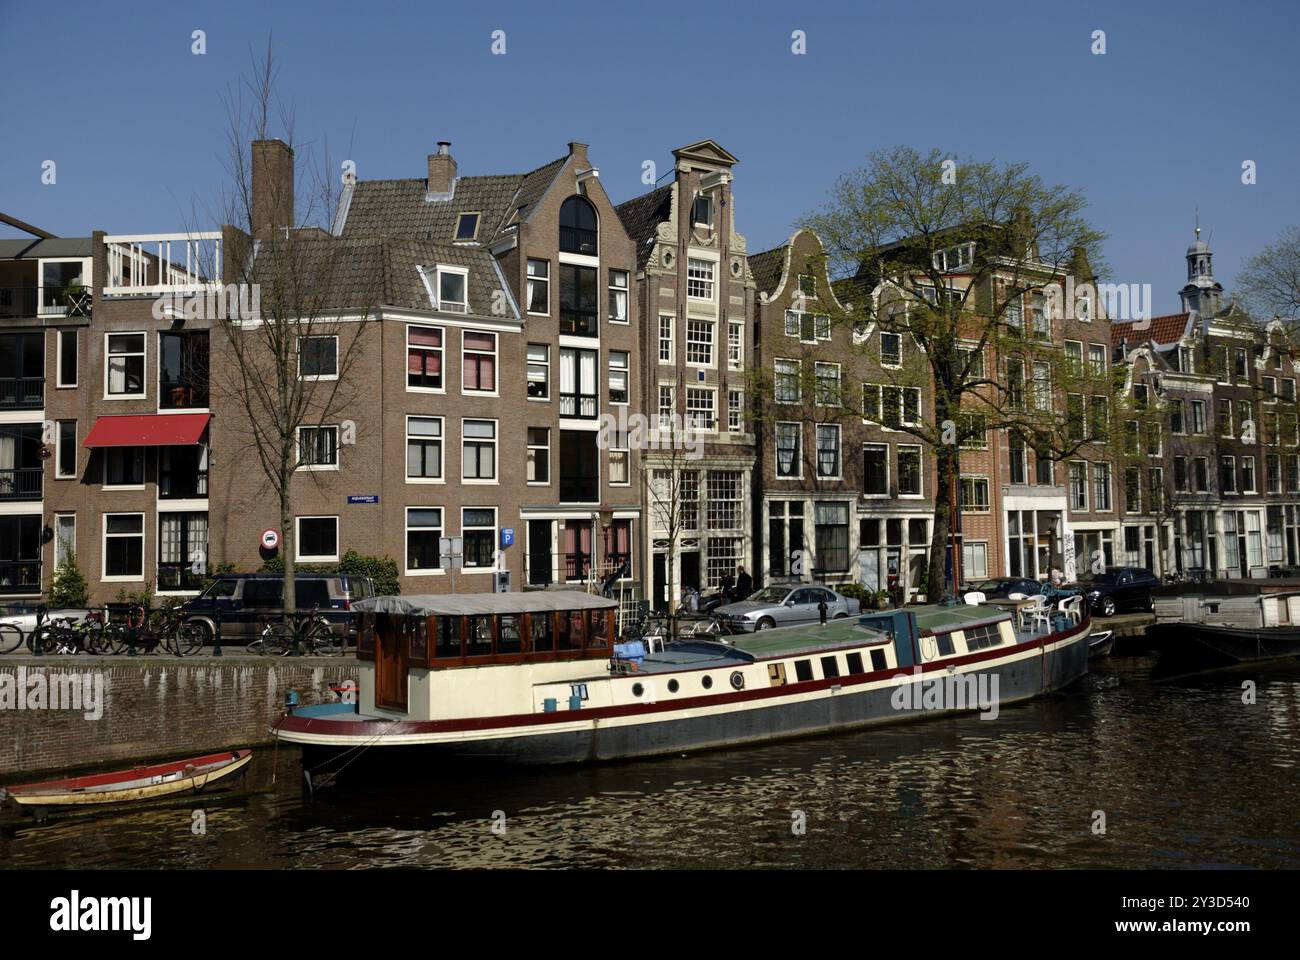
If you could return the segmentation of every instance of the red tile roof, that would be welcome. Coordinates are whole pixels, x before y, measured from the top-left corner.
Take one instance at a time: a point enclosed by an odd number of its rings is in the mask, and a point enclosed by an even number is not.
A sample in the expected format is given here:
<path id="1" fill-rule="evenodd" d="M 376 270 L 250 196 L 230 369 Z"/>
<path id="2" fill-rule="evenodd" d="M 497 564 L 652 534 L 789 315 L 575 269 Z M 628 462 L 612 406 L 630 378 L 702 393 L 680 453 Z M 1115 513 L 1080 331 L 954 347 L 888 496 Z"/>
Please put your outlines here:
<path id="1" fill-rule="evenodd" d="M 1180 340 L 1186 331 L 1189 315 L 1185 312 L 1177 314 L 1154 317 L 1138 326 L 1139 322 L 1113 322 L 1111 328 L 1112 346 L 1118 346 L 1121 340 L 1126 340 L 1130 347 L 1149 340 L 1161 346 L 1172 344 Z"/>

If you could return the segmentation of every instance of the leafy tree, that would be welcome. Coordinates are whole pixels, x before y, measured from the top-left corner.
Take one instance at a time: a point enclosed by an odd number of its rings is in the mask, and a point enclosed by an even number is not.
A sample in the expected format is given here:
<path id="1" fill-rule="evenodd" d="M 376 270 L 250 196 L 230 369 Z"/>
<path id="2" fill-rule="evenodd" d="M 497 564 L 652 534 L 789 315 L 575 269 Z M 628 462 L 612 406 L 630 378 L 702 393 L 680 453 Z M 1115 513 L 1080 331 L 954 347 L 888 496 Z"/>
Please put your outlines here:
<path id="1" fill-rule="evenodd" d="M 49 588 L 48 604 L 52 609 L 85 607 L 88 602 L 88 587 L 87 582 L 76 561 L 75 553 L 68 551 L 56 569 Z"/>

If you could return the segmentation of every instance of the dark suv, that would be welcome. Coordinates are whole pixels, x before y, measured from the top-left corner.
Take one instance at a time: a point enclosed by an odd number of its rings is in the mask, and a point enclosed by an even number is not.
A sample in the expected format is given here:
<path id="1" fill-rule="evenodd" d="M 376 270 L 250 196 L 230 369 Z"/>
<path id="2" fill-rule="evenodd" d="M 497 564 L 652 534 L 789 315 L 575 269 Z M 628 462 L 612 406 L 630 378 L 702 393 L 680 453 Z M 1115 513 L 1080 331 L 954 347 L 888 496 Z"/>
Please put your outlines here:
<path id="1" fill-rule="evenodd" d="M 1104 572 L 1080 578 L 1080 586 L 1093 612 L 1105 616 L 1111 616 L 1124 609 L 1147 611 L 1154 610 L 1152 589 L 1160 585 L 1160 581 L 1148 570 L 1143 567 L 1108 567 Z"/>
<path id="2" fill-rule="evenodd" d="M 211 643 L 219 624 L 223 642 L 246 643 L 256 638 L 264 618 L 283 615 L 284 576 L 279 574 L 232 574 L 219 577 L 197 597 L 184 603 L 181 608 L 189 620 L 199 622 L 208 632 L 206 643 Z M 300 574 L 295 577 L 296 605 L 298 611 L 306 613 L 315 608 L 332 623 L 337 631 L 350 638 L 355 633 L 351 603 L 375 596 L 374 582 L 368 577 L 336 574 Z"/>

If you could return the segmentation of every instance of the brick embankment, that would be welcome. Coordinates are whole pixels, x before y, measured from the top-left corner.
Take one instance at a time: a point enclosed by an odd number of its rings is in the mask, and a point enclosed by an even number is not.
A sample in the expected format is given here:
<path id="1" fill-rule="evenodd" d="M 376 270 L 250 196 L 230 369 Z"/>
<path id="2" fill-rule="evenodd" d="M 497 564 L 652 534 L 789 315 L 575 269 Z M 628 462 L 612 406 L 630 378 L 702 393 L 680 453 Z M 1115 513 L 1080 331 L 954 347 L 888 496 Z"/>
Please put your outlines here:
<path id="1" fill-rule="evenodd" d="M 351 657 L 290 659 L 228 655 L 218 659 L 207 657 L 40 657 L 11 655 L 0 658 L 0 782 L 22 781 L 29 774 L 108 766 L 128 766 L 148 760 L 172 758 L 272 742 L 268 729 L 283 714 L 286 692 L 295 690 L 302 704 L 334 701 L 330 685 L 357 677 L 356 662 Z"/>

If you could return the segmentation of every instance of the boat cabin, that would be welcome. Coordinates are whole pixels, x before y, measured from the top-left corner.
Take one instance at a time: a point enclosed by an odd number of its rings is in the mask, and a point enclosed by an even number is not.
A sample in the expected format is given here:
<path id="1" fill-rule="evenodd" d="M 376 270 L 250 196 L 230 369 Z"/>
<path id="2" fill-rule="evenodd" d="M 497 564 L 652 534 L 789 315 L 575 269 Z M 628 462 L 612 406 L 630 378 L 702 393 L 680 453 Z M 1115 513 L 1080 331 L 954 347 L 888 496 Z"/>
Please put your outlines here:
<path id="1" fill-rule="evenodd" d="M 352 604 L 359 615 L 357 653 L 360 669 L 361 711 L 378 710 L 431 718 L 444 713 L 433 706 L 434 691 L 442 691 L 438 705 L 451 705 L 447 692 L 466 688 L 467 676 L 439 676 L 446 672 L 505 666 L 535 666 L 537 670 L 507 671 L 479 690 L 502 690 L 510 686 L 509 675 L 559 677 L 591 673 L 590 660 L 608 661 L 613 653 L 616 601 L 578 591 L 530 591 L 518 593 L 376 597 Z M 495 700 L 497 695 L 489 692 L 482 700 Z M 459 708 L 452 715 L 466 715 Z"/>

